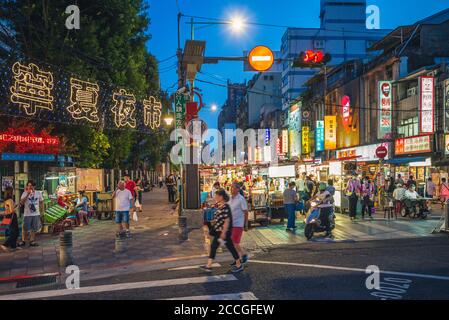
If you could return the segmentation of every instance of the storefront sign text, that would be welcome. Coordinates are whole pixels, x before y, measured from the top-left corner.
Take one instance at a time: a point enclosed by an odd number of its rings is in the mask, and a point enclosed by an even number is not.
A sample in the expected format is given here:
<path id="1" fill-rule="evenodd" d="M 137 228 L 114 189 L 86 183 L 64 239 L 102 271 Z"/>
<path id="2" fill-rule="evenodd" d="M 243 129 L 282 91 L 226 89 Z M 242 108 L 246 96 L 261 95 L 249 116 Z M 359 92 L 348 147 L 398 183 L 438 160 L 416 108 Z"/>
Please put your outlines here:
<path id="1" fill-rule="evenodd" d="M 420 91 L 420 133 L 434 133 L 434 77 L 419 77 Z"/>
<path id="2" fill-rule="evenodd" d="M 423 153 L 432 152 L 431 141 L 431 135 L 425 135 L 423 136 L 419 136 L 404 138 L 396 139 L 395 144 L 395 155 L 405 155 L 410 154 Z"/>

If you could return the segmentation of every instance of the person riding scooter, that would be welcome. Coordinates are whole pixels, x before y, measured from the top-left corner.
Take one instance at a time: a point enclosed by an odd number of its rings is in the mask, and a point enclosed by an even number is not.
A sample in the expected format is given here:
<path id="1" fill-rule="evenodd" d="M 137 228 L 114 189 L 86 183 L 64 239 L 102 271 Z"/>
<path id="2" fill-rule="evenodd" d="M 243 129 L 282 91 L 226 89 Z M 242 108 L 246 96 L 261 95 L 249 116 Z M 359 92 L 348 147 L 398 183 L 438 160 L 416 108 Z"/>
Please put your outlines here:
<path id="1" fill-rule="evenodd" d="M 331 236 L 331 225 L 330 220 L 333 213 L 332 209 L 333 207 L 332 203 L 333 201 L 333 197 L 331 193 L 327 189 L 327 185 L 322 182 L 319 185 L 318 192 L 312 200 L 313 201 L 317 201 L 318 203 L 317 207 L 320 211 L 320 218 L 322 226 L 325 227 L 326 236 Z"/>

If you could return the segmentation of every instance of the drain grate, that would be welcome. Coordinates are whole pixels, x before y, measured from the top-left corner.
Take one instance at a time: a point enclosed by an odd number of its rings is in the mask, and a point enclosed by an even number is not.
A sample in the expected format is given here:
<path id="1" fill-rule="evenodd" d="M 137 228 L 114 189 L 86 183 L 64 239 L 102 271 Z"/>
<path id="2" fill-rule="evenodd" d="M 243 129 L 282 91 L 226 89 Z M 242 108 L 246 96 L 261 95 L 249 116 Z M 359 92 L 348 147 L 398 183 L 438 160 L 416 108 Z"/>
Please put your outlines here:
<path id="1" fill-rule="evenodd" d="M 55 275 L 50 275 L 48 276 L 42 276 L 29 278 L 23 279 L 18 279 L 16 284 L 16 288 L 22 288 L 34 286 L 41 285 L 56 283 L 57 279 Z"/>

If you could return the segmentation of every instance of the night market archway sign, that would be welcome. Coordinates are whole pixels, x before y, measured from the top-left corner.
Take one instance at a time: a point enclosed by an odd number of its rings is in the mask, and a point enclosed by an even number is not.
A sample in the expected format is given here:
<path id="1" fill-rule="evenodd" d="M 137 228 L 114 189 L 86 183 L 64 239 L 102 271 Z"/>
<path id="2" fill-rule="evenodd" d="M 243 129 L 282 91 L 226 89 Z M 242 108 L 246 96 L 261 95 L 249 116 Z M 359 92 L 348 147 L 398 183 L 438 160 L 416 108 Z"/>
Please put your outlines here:
<path id="1" fill-rule="evenodd" d="M 144 132 L 150 132 L 159 128 L 161 124 L 162 104 L 153 96 L 146 97 L 139 99 L 131 92 L 125 88 L 116 88 L 100 81 L 87 80 L 52 66 L 39 63 L 18 61 L 10 65 L 0 65 L 0 98 L 1 108 L 0 114 L 26 118 L 43 121 L 73 125 L 85 125 L 98 128 L 115 129 L 132 129 Z"/>

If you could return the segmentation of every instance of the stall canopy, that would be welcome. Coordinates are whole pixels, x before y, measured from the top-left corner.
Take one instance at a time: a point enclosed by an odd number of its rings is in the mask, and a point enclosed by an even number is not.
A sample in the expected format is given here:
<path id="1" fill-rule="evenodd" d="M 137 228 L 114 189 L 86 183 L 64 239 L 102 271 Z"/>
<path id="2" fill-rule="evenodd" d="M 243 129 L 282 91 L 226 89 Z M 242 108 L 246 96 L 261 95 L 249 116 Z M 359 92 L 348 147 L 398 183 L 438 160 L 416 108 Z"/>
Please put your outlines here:
<path id="1" fill-rule="evenodd" d="M 426 161 L 427 158 L 425 157 L 410 157 L 406 158 L 397 158 L 391 159 L 386 161 L 386 163 L 391 164 L 395 164 L 397 165 L 404 164 L 412 162 L 422 162 Z"/>

